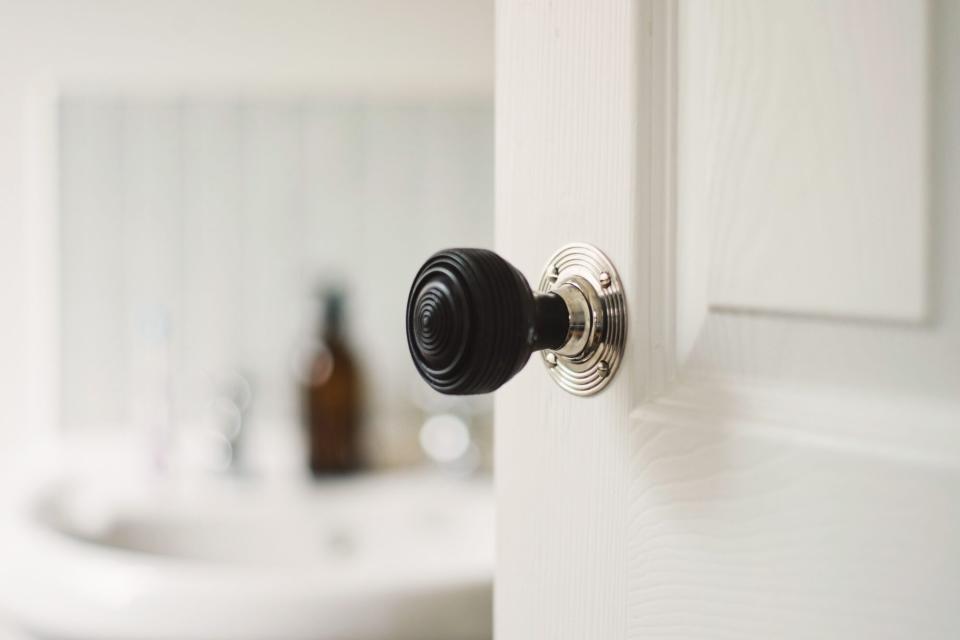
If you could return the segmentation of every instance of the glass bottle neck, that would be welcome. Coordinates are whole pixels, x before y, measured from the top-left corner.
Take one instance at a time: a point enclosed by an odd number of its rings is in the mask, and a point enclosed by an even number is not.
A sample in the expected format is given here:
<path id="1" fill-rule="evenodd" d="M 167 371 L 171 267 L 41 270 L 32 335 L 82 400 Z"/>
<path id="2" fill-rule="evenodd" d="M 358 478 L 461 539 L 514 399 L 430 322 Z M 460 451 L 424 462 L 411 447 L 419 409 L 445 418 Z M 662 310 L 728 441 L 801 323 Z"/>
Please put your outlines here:
<path id="1" fill-rule="evenodd" d="M 342 298 L 337 294 L 328 294 L 324 299 L 324 307 L 322 317 L 322 323 L 320 329 L 320 337 L 326 341 L 341 340 L 343 332 L 343 309 Z"/>

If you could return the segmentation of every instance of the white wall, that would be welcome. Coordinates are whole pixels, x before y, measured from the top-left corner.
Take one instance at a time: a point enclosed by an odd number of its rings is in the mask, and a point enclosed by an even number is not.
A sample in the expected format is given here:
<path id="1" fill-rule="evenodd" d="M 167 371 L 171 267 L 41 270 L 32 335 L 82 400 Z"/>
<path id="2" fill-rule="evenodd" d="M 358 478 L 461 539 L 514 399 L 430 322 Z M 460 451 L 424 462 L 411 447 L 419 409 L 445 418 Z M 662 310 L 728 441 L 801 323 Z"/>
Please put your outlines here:
<path id="1" fill-rule="evenodd" d="M 492 8 L 489 0 L 416 0 L 401 2 L 354 0 L 319 2 L 267 1 L 106 1 L 0 1 L 0 355 L 0 442 L 47 427 L 55 420 L 56 333 L 55 203 L 51 202 L 49 174 L 55 140 L 46 137 L 54 114 L 52 96 L 65 88 L 78 90 L 127 88 L 142 91 L 196 90 L 220 93 L 246 89 L 317 95 L 458 96 L 489 96 L 492 91 Z"/>

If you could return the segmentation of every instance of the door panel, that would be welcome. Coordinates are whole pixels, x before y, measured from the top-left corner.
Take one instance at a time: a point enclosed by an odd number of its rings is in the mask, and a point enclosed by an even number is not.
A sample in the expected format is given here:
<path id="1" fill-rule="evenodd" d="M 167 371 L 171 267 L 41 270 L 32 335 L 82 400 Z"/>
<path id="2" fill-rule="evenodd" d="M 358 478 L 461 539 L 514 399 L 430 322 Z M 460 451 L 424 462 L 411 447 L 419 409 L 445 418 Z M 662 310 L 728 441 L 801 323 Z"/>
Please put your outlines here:
<path id="1" fill-rule="evenodd" d="M 700 243 L 711 258 L 706 273 L 710 305 L 837 316 L 916 320 L 924 317 L 926 292 L 928 77 L 927 4 L 910 0 L 738 0 L 734 2 L 681 2 L 679 20 L 679 111 L 681 243 Z"/>
<path id="2" fill-rule="evenodd" d="M 960 590 L 960 555 L 956 549 L 960 526 L 960 479 L 956 411 L 938 411 L 927 403 L 852 398 L 730 378 L 720 381 L 688 380 L 664 397 L 639 409 L 634 415 L 630 543 L 631 638 L 954 638 L 960 628 L 955 597 Z"/>
<path id="3" fill-rule="evenodd" d="M 496 407 L 498 558 L 495 613 L 497 638 L 951 638 L 960 634 L 960 613 L 953 604 L 960 589 L 960 261 L 960 117 L 960 7 L 955 3 L 614 1 L 499 1 L 497 11 L 497 247 L 535 283 L 551 252 L 568 241 L 592 242 L 610 255 L 624 280 L 630 317 L 627 357 L 611 387 L 595 398 L 575 398 L 558 389 L 535 361 L 498 393 Z M 815 99 L 825 110 L 790 110 L 782 102 L 809 97 L 774 75 L 829 69 L 848 38 L 860 62 L 842 61 Z M 808 30 L 820 26 L 832 45 L 798 65 L 785 45 L 817 43 Z M 846 135 L 852 115 L 863 113 L 863 128 L 841 143 L 831 136 L 813 145 L 805 134 L 818 128 Z M 752 136 L 736 136 L 723 118 L 763 107 L 764 114 L 738 125 Z M 796 248 L 819 233 L 825 240 L 808 252 Z M 858 69 L 895 78 L 859 78 Z M 901 101 L 877 103 L 890 90 Z"/>

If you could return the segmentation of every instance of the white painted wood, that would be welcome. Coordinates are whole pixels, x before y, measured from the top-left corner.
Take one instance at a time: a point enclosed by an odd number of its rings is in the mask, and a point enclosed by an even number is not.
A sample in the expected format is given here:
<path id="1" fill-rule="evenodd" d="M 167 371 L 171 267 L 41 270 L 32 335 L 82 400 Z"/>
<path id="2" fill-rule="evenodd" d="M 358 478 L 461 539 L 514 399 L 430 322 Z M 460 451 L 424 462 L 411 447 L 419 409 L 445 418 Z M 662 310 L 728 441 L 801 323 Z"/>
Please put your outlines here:
<path id="1" fill-rule="evenodd" d="M 671 102 L 668 61 L 671 50 L 669 3 L 649 0 L 598 3 L 586 0 L 553 3 L 546 1 L 498 3 L 496 248 L 536 283 L 548 256 L 565 243 L 582 240 L 600 246 L 613 260 L 624 279 L 631 318 L 628 353 L 616 380 L 598 398 L 574 398 L 553 384 L 536 358 L 497 394 L 495 411 L 498 553 L 495 597 L 496 637 L 504 640 L 535 638 L 626 638 L 630 628 L 631 576 L 630 570 L 631 466 L 629 414 L 636 404 L 662 386 L 669 368 L 671 315 L 667 289 L 670 228 L 665 213 L 671 177 L 665 159 L 670 138 L 667 107 Z"/>
<path id="2" fill-rule="evenodd" d="M 912 321 L 925 318 L 928 221 L 928 3 L 898 0 L 745 0 L 733 2 L 680 2 L 680 135 L 682 243 L 703 247 L 710 275 L 686 286 L 702 287 L 712 306 Z"/>
<path id="3" fill-rule="evenodd" d="M 498 554 L 495 624 L 498 638 L 953 638 L 960 630 L 954 595 L 960 590 L 960 321 L 960 180 L 960 6 L 950 2 L 914 3 L 681 3 L 684 18 L 671 27 L 672 2 L 505 2 L 498 4 L 497 248 L 535 281 L 546 257 L 564 241 L 591 241 L 610 253 L 625 279 L 631 316 L 627 365 L 606 393 L 581 400 L 558 391 L 534 361 L 498 394 L 496 407 Z M 903 165 L 906 178 L 920 177 L 930 209 L 858 229 L 864 254 L 849 252 L 852 232 L 842 224 L 830 240 L 848 251 L 825 257 L 858 278 L 878 247 L 894 248 L 930 223 L 931 246 L 890 259 L 919 255 L 926 265 L 863 297 L 836 298 L 849 279 L 829 284 L 822 299 L 803 298 L 813 280 L 784 292 L 769 311 L 754 303 L 749 314 L 710 298 L 711 269 L 719 269 L 754 302 L 773 299 L 758 282 L 790 261 L 761 252 L 741 281 L 735 254 L 715 258 L 715 236 L 687 242 L 720 207 L 790 195 L 789 185 L 736 179 L 725 167 L 751 165 L 753 149 L 773 150 L 771 136 L 739 137 L 717 123 L 734 114 L 702 112 L 683 102 L 692 96 L 728 95 L 706 71 L 725 64 L 724 84 L 742 88 L 764 76 L 765 46 L 808 41 L 812 6 L 824 25 L 858 24 L 851 47 L 860 53 L 896 33 L 916 44 L 926 31 L 911 16 L 931 25 L 920 99 L 931 110 L 911 117 L 930 134 L 930 161 L 916 157 L 871 158 L 871 170 Z M 791 223 L 755 212 L 725 228 L 762 248 L 788 239 Z M 875 127 L 890 117 L 888 111 L 839 85 L 819 97 Z M 682 76 L 671 58 L 673 35 L 717 44 L 730 61 L 684 60 Z M 778 170 L 813 177 L 823 168 L 806 155 L 790 155 Z M 770 106 L 759 124 L 785 128 L 799 116 L 789 108 Z M 758 30 L 778 7 L 784 10 L 778 42 Z M 877 141 L 853 139 L 845 160 L 878 151 Z M 859 187 L 826 183 L 825 196 L 856 200 Z M 719 201 L 689 191 L 709 176 Z M 886 55 L 862 68 L 879 74 L 890 61 Z M 830 48 L 813 55 L 812 66 L 831 62 Z M 705 140 L 694 133 L 707 127 L 728 136 Z M 674 156 L 671 113 L 681 114 Z M 925 304 L 929 322 L 912 324 L 900 320 L 921 317 Z M 673 106 L 672 77 L 684 82 Z M 680 52 L 705 45 L 686 41 Z M 677 208 L 670 196 L 676 174 Z M 889 235 L 903 223 L 904 238 Z M 783 73 L 800 74 L 792 62 Z M 736 98 L 753 100 L 746 88 Z"/>
<path id="4" fill-rule="evenodd" d="M 808 388 L 786 389 L 728 379 L 679 385 L 665 398 L 640 408 L 634 417 L 633 489 L 630 508 L 631 637 L 716 638 L 952 638 L 960 628 L 955 595 L 960 589 L 960 443 L 957 406 L 936 410 L 928 399 L 910 404 L 897 400 L 812 393 Z"/>

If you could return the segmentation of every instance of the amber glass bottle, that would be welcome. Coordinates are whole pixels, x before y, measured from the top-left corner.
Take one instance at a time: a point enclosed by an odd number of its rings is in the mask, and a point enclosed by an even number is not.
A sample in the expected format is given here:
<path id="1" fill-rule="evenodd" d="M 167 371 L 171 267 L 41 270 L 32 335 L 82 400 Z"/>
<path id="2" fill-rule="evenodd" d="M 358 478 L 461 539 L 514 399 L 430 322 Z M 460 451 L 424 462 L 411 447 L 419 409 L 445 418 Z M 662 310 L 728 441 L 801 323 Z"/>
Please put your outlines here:
<path id="1" fill-rule="evenodd" d="M 359 441 L 361 418 L 360 380 L 356 361 L 346 342 L 343 330 L 343 297 L 341 293 L 332 291 L 324 294 L 320 345 L 309 362 L 302 389 L 303 419 L 307 434 L 309 453 L 309 467 L 314 477 L 352 471 L 360 467 Z"/>

